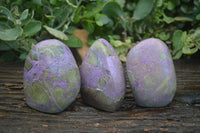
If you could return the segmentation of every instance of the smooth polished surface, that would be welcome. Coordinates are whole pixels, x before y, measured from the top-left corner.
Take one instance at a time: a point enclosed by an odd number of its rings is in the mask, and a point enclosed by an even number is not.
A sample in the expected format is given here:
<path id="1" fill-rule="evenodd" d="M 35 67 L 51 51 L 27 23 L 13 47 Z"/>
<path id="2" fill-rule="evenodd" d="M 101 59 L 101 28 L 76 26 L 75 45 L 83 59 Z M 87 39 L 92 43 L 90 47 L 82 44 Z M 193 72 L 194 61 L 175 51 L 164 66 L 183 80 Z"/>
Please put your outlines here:
<path id="1" fill-rule="evenodd" d="M 80 78 L 79 69 L 72 54 L 70 50 L 66 45 L 59 41 L 54 39 L 50 39 L 48 40 L 42 41 L 35 45 L 31 50 L 25 62 L 24 73 L 24 88 L 26 99 L 27 104 L 31 107 L 40 111 L 50 113 L 55 113 L 63 111 L 67 107 L 74 101 L 78 94 L 80 90 Z"/>
<path id="2" fill-rule="evenodd" d="M 172 100 L 175 94 L 176 90 L 176 76 L 173 61 L 167 46 L 165 43 L 158 39 L 153 38 L 149 38 L 149 39 L 144 40 L 139 43 L 130 50 L 127 56 L 127 71 L 130 83 L 133 93 L 134 96 L 138 105 L 146 107 L 160 107 L 168 105 Z"/>
<path id="3" fill-rule="evenodd" d="M 96 108 L 103 110 L 112 112 L 120 108 L 122 102 L 124 98 L 125 90 L 125 79 L 122 65 L 118 56 L 114 49 L 107 41 L 103 39 L 98 39 L 100 40 L 95 41 L 93 45 L 90 48 L 85 57 L 83 61 L 80 69 L 81 77 L 81 93 L 83 98 L 85 102 L 86 103 Z"/>

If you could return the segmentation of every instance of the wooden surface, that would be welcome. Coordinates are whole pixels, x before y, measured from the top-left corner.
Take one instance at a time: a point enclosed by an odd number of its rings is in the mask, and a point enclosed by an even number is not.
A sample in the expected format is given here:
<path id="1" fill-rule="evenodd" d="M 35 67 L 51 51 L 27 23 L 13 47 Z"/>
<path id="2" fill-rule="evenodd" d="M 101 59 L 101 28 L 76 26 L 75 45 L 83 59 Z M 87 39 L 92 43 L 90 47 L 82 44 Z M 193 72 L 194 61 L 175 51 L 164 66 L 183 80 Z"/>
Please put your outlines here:
<path id="1" fill-rule="evenodd" d="M 0 133 L 21 132 L 19 133 L 28 132 L 28 133 L 35 132 L 99 132 L 132 132 L 136 131 L 139 132 L 143 131 L 158 132 L 200 132 L 200 59 L 184 60 L 175 61 L 175 65 L 177 77 L 177 91 L 174 100 L 169 106 L 162 108 L 144 108 L 136 106 L 134 99 L 131 92 L 129 84 L 127 83 L 126 97 L 120 110 L 114 113 L 110 113 L 98 110 L 88 106 L 83 103 L 80 95 L 74 103 L 67 109 L 63 112 L 58 114 L 48 114 L 42 113 L 28 107 L 25 102 L 23 87 L 23 64 L 17 63 L 5 64 L 0 64 Z"/>

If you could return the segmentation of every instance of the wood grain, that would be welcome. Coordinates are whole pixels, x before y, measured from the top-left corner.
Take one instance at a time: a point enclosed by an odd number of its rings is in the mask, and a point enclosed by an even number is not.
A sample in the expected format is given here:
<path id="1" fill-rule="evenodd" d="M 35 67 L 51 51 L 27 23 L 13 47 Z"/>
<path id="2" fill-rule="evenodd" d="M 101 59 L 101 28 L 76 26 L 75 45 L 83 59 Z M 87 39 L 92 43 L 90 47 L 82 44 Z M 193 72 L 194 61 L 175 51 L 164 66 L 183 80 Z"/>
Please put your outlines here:
<path id="1" fill-rule="evenodd" d="M 100 132 L 200 132 L 200 62 L 197 58 L 193 60 L 183 60 L 175 61 L 175 65 L 177 77 L 177 91 L 174 99 L 172 103 L 166 107 L 162 108 L 145 108 L 136 106 L 130 87 L 129 83 L 127 82 L 126 96 L 119 111 L 112 113 L 110 113 L 98 110 L 84 104 L 80 95 L 77 98 L 73 104 L 63 112 L 56 114 L 46 114 L 30 108 L 26 105 L 23 89 L 23 63 L 5 63 L 0 65 L 0 133 L 26 132 L 30 133 L 41 132 L 93 132 L 97 133 Z"/>

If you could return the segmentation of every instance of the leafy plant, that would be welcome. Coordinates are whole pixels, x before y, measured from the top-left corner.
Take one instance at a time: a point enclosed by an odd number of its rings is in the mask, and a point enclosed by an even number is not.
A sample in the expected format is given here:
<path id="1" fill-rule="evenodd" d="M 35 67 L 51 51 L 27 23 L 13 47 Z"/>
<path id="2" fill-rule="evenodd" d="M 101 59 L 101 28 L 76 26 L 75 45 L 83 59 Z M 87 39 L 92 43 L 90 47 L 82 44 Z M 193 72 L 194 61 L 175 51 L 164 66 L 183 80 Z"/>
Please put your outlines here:
<path id="1" fill-rule="evenodd" d="M 147 38 L 154 37 L 158 38 L 166 42 L 174 59 L 178 59 L 185 55 L 190 55 L 196 53 L 200 48 L 199 44 L 200 18 L 200 1 L 182 0 L 170 1 L 172 0 L 137 0 L 133 2 L 132 0 L 54 0 L 33 0 L 29 1 L 23 0 L 10 1 L 10 0 L 0 1 L 0 61 L 21 59 L 24 60 L 31 47 L 41 40 L 52 38 L 56 38 L 60 40 L 70 47 L 82 47 L 82 43 L 80 39 L 73 35 L 73 33 L 76 28 L 85 29 L 89 32 L 88 44 L 92 44 L 97 38 L 104 38 L 111 43 L 118 53 L 122 61 L 126 61 L 126 55 L 129 49 L 137 43 L 137 42 Z"/>
<path id="2" fill-rule="evenodd" d="M 126 6 L 128 10 L 129 14 L 128 18 L 133 17 L 131 24 L 128 24 L 130 30 L 128 34 L 132 36 L 135 41 L 139 41 L 151 37 L 155 37 L 160 39 L 167 43 L 168 46 L 174 59 L 179 59 L 183 55 L 189 55 L 193 54 L 197 52 L 199 48 L 199 30 L 200 26 L 199 22 L 200 6 L 200 1 L 180 0 L 173 1 L 167 0 L 155 0 L 150 3 L 143 0 L 139 0 L 136 4 L 132 4 L 132 3 L 128 1 Z M 150 7 L 148 8 L 138 8 L 140 7 Z M 129 26 L 132 25 L 133 29 Z M 153 2 L 153 6 L 151 5 Z"/>
<path id="3" fill-rule="evenodd" d="M 176 31 L 173 35 L 173 41 L 172 39 L 173 45 L 173 52 L 172 54 L 174 55 L 174 59 L 179 59 L 182 55 L 183 54 L 190 55 L 195 53 L 199 50 L 198 49 L 200 50 L 200 29 L 196 29 L 198 30 L 193 30 L 192 32 L 192 29 L 188 35 L 186 31 L 184 31 L 184 32 L 180 30 Z"/>
<path id="4" fill-rule="evenodd" d="M 12 60 L 7 58 L 7 55 L 12 54 L 11 57 L 13 57 L 13 59 L 15 59 L 14 52 L 9 51 L 12 50 L 16 51 L 20 53 L 19 58 L 23 60 L 26 56 L 27 53 L 30 49 L 32 44 L 36 42 L 36 40 L 31 38 L 34 35 L 41 30 L 41 22 L 36 20 L 33 18 L 34 14 L 34 11 L 30 13 L 28 9 L 26 9 L 22 12 L 21 13 L 17 7 L 12 8 L 12 11 L 8 10 L 6 7 L 0 6 L 0 45 L 0 51 L 3 51 L 4 55 L 0 57 L 0 60 L 6 60 L 4 59 Z"/>

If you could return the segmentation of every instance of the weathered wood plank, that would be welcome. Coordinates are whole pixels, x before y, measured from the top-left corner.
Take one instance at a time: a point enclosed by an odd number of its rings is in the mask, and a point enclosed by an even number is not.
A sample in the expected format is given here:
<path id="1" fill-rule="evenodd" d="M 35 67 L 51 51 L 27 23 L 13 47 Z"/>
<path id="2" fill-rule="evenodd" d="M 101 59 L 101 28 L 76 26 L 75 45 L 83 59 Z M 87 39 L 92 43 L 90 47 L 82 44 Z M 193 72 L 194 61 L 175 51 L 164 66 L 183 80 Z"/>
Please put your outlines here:
<path id="1" fill-rule="evenodd" d="M 176 61 L 175 65 L 177 76 L 177 91 L 174 99 L 172 103 L 166 107 L 160 108 L 144 108 L 136 106 L 129 84 L 127 83 L 126 95 L 122 106 L 119 111 L 112 113 L 97 110 L 84 104 L 79 95 L 75 102 L 67 109 L 63 112 L 56 114 L 47 114 L 39 112 L 28 107 L 25 102 L 23 87 L 23 64 L 18 63 L 16 64 L 2 64 L 0 67 L 0 133 L 19 132 L 140 132 L 144 131 L 159 132 L 200 132 L 200 62 L 197 58 L 196 60 L 184 60 Z"/>

